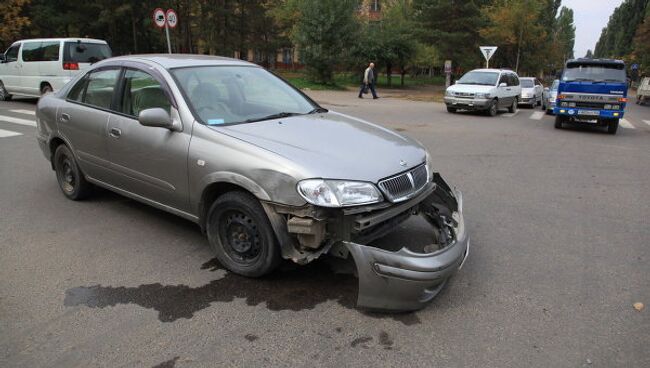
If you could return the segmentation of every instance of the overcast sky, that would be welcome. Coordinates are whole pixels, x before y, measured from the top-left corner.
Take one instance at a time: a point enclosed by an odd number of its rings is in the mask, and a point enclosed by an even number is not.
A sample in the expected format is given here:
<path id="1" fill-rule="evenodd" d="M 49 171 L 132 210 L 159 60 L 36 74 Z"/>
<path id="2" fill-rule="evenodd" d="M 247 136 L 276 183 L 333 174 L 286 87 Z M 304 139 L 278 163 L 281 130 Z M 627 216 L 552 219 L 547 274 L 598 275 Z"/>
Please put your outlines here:
<path id="1" fill-rule="evenodd" d="M 584 57 L 588 49 L 593 49 L 600 36 L 602 29 L 606 26 L 610 16 L 613 12 L 615 8 L 621 4 L 623 0 L 562 0 L 562 5 L 573 9 L 574 13 L 574 21 L 576 26 L 575 57 Z"/>

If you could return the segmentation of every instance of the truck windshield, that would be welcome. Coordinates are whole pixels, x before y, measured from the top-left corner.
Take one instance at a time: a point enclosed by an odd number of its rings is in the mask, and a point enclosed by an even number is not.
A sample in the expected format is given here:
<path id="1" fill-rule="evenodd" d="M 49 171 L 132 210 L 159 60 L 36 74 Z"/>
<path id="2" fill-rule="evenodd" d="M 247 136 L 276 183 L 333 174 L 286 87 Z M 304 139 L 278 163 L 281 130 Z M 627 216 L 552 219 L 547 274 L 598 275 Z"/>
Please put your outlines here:
<path id="1" fill-rule="evenodd" d="M 471 71 L 461 77 L 457 82 L 457 84 L 478 85 L 487 85 L 492 86 L 496 85 L 499 74 L 495 72 L 483 72 Z"/>
<path id="2" fill-rule="evenodd" d="M 609 82 L 614 82 L 625 83 L 626 79 L 625 66 L 622 64 L 600 64 L 578 63 L 568 63 L 562 76 L 562 81 L 568 82 L 575 81 Z"/>
<path id="3" fill-rule="evenodd" d="M 66 42 L 64 48 L 64 61 L 67 62 L 90 63 L 94 63 L 111 57 L 112 53 L 110 48 L 107 44 L 83 42 Z"/>

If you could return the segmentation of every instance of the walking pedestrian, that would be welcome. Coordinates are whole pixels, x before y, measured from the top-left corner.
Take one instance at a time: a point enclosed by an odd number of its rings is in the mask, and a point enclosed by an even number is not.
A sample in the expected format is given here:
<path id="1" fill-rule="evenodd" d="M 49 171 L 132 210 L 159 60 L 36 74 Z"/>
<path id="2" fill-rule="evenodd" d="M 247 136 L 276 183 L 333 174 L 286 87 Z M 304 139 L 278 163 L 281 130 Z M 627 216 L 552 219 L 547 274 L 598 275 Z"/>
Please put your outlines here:
<path id="1" fill-rule="evenodd" d="M 359 93 L 358 97 L 363 99 L 363 93 L 367 93 L 368 88 L 370 90 L 374 99 L 380 98 L 376 95 L 375 86 L 376 79 L 374 71 L 374 63 L 371 62 L 365 70 L 363 79 L 361 87 Z"/>

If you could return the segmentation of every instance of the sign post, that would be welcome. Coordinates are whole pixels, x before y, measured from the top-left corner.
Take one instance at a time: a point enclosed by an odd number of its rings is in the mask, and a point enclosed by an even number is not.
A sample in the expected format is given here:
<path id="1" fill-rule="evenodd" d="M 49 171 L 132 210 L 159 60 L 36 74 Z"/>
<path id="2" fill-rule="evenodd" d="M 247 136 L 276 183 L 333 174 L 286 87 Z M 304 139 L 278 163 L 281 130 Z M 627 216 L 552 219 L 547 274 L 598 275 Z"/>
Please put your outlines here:
<path id="1" fill-rule="evenodd" d="M 496 51 L 498 47 L 496 46 L 480 46 L 480 49 L 486 61 L 486 68 L 489 68 L 489 61 L 492 56 Z"/>
<path id="2" fill-rule="evenodd" d="M 446 87 L 449 87 L 451 84 L 451 77 L 452 65 L 452 61 L 450 60 L 446 60 L 444 66 L 444 71 L 446 75 Z"/>
<path id="3" fill-rule="evenodd" d="M 178 22 L 178 18 L 176 13 L 173 9 L 169 9 L 165 12 L 162 8 L 156 8 L 153 13 L 153 17 L 154 23 L 157 27 L 161 28 L 165 28 L 166 37 L 168 49 L 168 53 L 172 53 L 169 31 L 169 28 L 175 28 Z"/>

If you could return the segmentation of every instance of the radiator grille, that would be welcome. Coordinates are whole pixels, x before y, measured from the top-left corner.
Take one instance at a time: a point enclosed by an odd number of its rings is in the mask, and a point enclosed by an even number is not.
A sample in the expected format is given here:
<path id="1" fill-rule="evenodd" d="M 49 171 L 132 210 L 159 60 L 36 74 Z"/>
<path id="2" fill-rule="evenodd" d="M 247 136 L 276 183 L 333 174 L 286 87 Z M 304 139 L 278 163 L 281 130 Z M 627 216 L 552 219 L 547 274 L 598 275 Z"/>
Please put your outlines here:
<path id="1" fill-rule="evenodd" d="M 405 200 L 411 197 L 421 190 L 426 185 L 428 177 L 427 169 L 425 163 L 404 173 L 380 181 L 379 186 L 386 197 L 392 202 L 397 202 Z"/>

